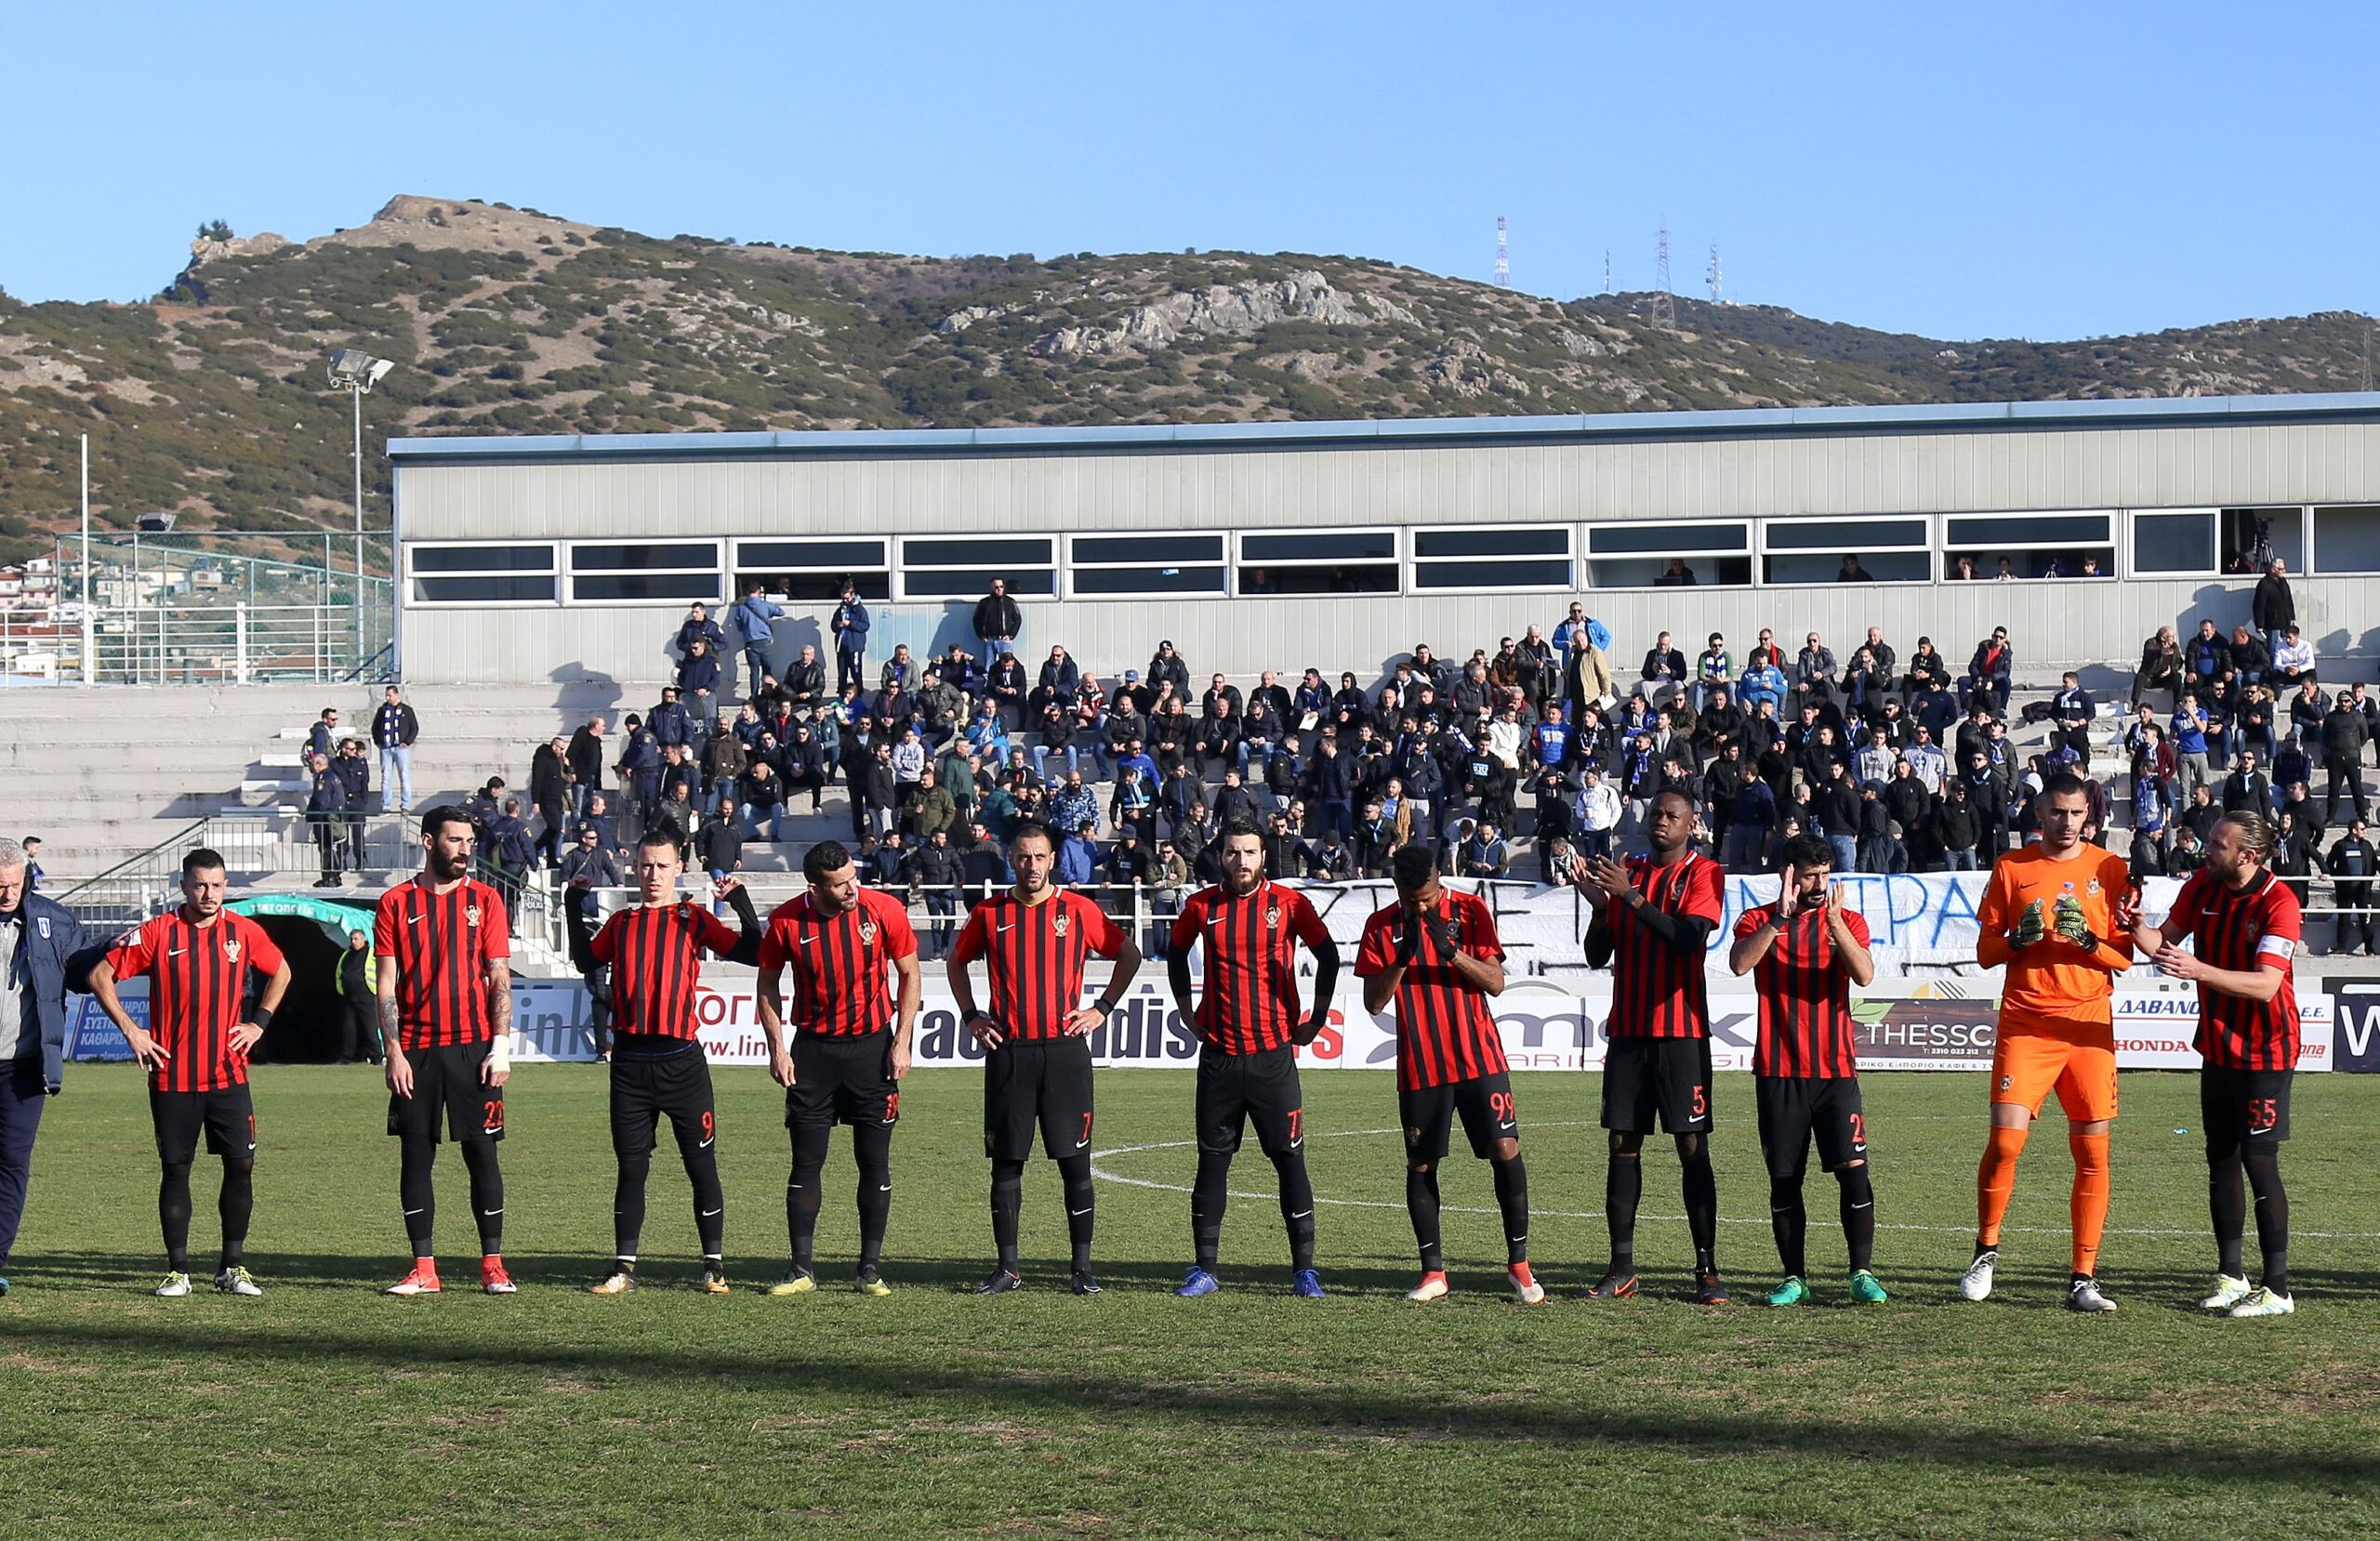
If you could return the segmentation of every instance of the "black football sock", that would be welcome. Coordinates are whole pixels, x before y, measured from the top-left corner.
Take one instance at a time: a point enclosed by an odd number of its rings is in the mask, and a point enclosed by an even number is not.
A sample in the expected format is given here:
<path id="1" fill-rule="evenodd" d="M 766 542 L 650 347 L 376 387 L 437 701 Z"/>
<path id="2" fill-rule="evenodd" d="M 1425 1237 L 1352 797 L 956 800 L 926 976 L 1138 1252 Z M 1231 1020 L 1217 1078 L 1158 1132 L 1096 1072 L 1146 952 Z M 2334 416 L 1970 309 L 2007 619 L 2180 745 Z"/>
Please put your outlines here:
<path id="1" fill-rule="evenodd" d="M 615 1205 L 615 1260 L 631 1264 L 638 1255 L 644 1218 L 651 1154 L 650 1150 L 633 1154 L 618 1154 Z"/>
<path id="2" fill-rule="evenodd" d="M 1804 1173 L 1798 1171 L 1792 1174 L 1771 1174 L 1770 1203 L 1772 1229 L 1783 1272 L 1790 1277 L 1805 1277 L 1806 1213 L 1804 1197 Z"/>
<path id="3" fill-rule="evenodd" d="M 469 1179 L 470 1198 L 483 1258 L 501 1256 L 505 1205 L 505 1194 L 497 1145 L 493 1139 L 475 1138 L 461 1141 L 461 1151 Z"/>
<path id="4" fill-rule="evenodd" d="M 1019 1232 L 1024 1161 L 998 1161 L 993 1162 L 990 1203 L 992 1220 L 999 1268 L 1012 1273 L 1019 1270 Z"/>
<path id="5" fill-rule="evenodd" d="M 1854 1271 L 1870 1269 L 1872 1265 L 1876 1220 L 1871 1181 L 1867 1163 L 1838 1169 L 1840 1215 L 1847 1244 L 1850 1268 Z"/>
<path id="6" fill-rule="evenodd" d="M 432 1176 L 437 1147 L 433 1141 L 408 1138 L 400 1140 L 401 1157 L 400 1198 L 411 1252 L 416 1258 L 432 1257 L 435 1207 L 435 1192 Z"/>
<path id="7" fill-rule="evenodd" d="M 186 1272 L 188 1269 L 188 1241 L 192 1219 L 191 1164 L 172 1163 L 164 1165 L 158 1202 L 158 1210 L 170 1271 Z"/>
<path id="8" fill-rule="evenodd" d="M 1407 1176 L 1407 1203 L 1420 1254 L 1421 1267 L 1425 1273 L 1444 1271 L 1440 1221 L 1440 1193 L 1435 1164 L 1409 1169 Z"/>
<path id="9" fill-rule="evenodd" d="M 2277 1295 L 2288 1295 L 2287 1264 L 2289 1213 L 2288 1200 L 2278 1167 L 2278 1151 L 2270 1146 L 2253 1149 L 2242 1158 L 2248 1181 L 2254 1192 L 2256 1223 L 2263 1265 L 2263 1285 Z"/>
<path id="10" fill-rule="evenodd" d="M 1280 1205 L 1288 1231 L 1294 1271 L 1313 1268 L 1316 1247 L 1315 1196 L 1302 1149 L 1294 1149 L 1273 1158 L 1279 1180 Z"/>
<path id="11" fill-rule="evenodd" d="M 225 1159 L 218 1205 L 222 1240 L 220 1269 L 226 1270 L 243 1263 L 245 1241 L 253 1215 L 254 1191 L 253 1184 L 254 1158 Z"/>
<path id="12" fill-rule="evenodd" d="M 1517 1154 L 1508 1159 L 1497 1159 L 1490 1162 L 1493 1182 L 1507 1245 L 1509 1265 L 1520 1265 L 1527 1260 L 1529 1213 L 1527 1173 L 1523 1158 Z"/>
<path id="13" fill-rule="evenodd" d="M 792 1262 L 797 1269 L 810 1270 L 813 1267 L 814 1234 L 822 1204 L 823 1173 L 831 1130 L 827 1126 L 805 1126 L 792 1131 L 792 1166 L 786 1198 Z"/>
<path id="14" fill-rule="evenodd" d="M 891 1127 L 879 1124 L 853 1127 L 853 1144 L 858 1169 L 858 1207 L 860 1225 L 859 1266 L 868 1268 L 879 1266 L 892 1197 L 890 1160 Z"/>
<path id="15" fill-rule="evenodd" d="M 2246 1205 L 2242 1181 L 2242 1158 L 2237 1145 L 2221 1153 L 2209 1151 L 2209 1192 L 2212 1225 L 2219 1252 L 2218 1272 L 2225 1277 L 2243 1278 L 2242 1247 Z"/>
<path id="16" fill-rule="evenodd" d="M 718 1169 L 716 1144 L 706 1144 L 698 1126 L 691 1122 L 673 1126 L 683 1166 L 690 1180 L 700 1250 L 704 1260 L 715 1262 L 723 1260 L 724 1195 Z"/>
<path id="17" fill-rule="evenodd" d="M 1698 1273 L 1715 1273 L 1715 1235 L 1717 1217 L 1715 1177 L 1706 1138 L 1699 1134 L 1682 1134 L 1675 1138 L 1682 1166 L 1684 1197 Z"/>
<path id="18" fill-rule="evenodd" d="M 1077 1271 L 1086 1271 L 1091 1268 L 1095 1212 L 1095 1193 L 1090 1153 L 1084 1152 L 1064 1158 L 1057 1163 L 1063 1180 L 1072 1253 L 1072 1268 Z"/>
<path id="19" fill-rule="evenodd" d="M 1610 1269 L 1614 1274 L 1626 1274 L 1633 1271 L 1633 1241 L 1642 1184 L 1641 1148 L 1636 1137 L 1614 1135 L 1607 1173 L 1606 1200 L 1611 1255 Z"/>
<path id="20" fill-rule="evenodd" d="M 1228 1201 L 1227 1182 L 1232 1158 L 1231 1152 L 1200 1152 L 1191 1197 L 1192 1227 L 1196 1266 L 1212 1271 L 1219 1264 L 1220 1235 Z"/>

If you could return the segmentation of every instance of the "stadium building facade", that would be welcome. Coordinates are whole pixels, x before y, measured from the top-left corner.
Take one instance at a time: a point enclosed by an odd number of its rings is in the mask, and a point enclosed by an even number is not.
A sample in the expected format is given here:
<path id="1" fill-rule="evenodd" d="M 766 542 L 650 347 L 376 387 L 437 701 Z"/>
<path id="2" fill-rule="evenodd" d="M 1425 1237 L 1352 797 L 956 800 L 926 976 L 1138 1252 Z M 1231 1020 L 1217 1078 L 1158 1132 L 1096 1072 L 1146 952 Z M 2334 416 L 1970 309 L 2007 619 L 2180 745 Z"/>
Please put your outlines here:
<path id="1" fill-rule="evenodd" d="M 832 660 L 827 625 L 840 580 L 853 578 L 873 611 L 870 659 L 969 645 L 973 603 L 998 574 L 1021 602 L 1025 658 L 1059 641 L 1103 674 L 1144 661 L 1161 638 L 1174 641 L 1197 675 L 1316 666 L 1371 674 L 1421 639 L 1458 660 L 1536 622 L 1550 631 L 1576 598 L 1614 630 L 1623 677 L 1660 628 L 1690 657 L 1719 629 L 1739 659 L 1765 626 L 1790 655 L 1814 629 L 1842 654 L 1873 624 L 1904 653 L 1924 634 L 1957 665 L 1995 625 L 2010 627 L 2024 673 L 2063 665 L 2130 665 L 2158 625 L 2244 624 L 2262 547 L 2289 564 L 2300 624 L 2324 661 L 2380 655 L 2380 393 L 1417 420 L 1048 428 L 435 438 L 393 441 L 402 673 L 422 683 L 658 682 L 670 676 L 676 620 L 691 600 L 727 600 L 756 577 L 786 606 L 774 652 L 786 659 L 806 641 Z"/>

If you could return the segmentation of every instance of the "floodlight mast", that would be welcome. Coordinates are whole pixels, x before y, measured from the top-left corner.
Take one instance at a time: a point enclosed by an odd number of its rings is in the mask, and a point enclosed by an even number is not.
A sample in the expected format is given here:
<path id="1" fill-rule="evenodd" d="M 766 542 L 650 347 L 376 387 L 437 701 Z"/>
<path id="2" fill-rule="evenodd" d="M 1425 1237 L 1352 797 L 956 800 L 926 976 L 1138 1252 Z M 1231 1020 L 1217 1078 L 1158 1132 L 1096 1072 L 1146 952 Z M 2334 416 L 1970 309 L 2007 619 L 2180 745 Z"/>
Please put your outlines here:
<path id="1" fill-rule="evenodd" d="M 365 661 L 364 536 L 364 498 L 362 473 L 361 399 L 394 367 L 394 362 L 351 349 L 339 349 L 331 355 L 327 372 L 333 386 L 350 391 L 352 404 L 353 436 L 352 456 L 354 528 L 353 552 L 356 585 L 354 596 L 356 637 L 355 665 L 359 674 Z M 394 573 L 392 565 L 392 605 L 394 600 Z"/>

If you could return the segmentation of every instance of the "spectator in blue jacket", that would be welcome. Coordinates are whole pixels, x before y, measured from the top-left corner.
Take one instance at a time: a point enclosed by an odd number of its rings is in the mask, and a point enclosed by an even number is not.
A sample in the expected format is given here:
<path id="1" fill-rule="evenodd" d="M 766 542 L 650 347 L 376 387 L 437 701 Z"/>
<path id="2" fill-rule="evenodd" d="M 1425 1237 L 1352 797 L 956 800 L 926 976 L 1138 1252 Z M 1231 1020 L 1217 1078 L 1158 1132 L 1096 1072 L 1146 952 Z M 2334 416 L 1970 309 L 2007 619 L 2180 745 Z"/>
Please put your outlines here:
<path id="1" fill-rule="evenodd" d="M 698 601 L 691 605 L 689 614 L 681 624 L 676 639 L 677 650 L 681 657 L 691 654 L 696 642 L 701 642 L 715 658 L 725 647 L 725 635 L 720 624 L 709 616 L 707 606 Z"/>
<path id="2" fill-rule="evenodd" d="M 764 597 L 763 586 L 756 580 L 747 584 L 744 598 L 733 608 L 732 615 L 745 639 L 743 652 L 750 677 L 747 699 L 759 699 L 764 677 L 770 672 L 769 648 L 774 639 L 773 622 L 783 617 L 784 611 Z"/>
<path id="3" fill-rule="evenodd" d="M 1747 712 L 1753 711 L 1762 701 L 1781 711 L 1787 686 L 1786 676 L 1774 663 L 1756 654 L 1753 663 L 1747 667 L 1739 683 L 1736 698 Z"/>
<path id="4" fill-rule="evenodd" d="M 691 717 L 707 729 L 715 721 L 721 677 L 718 655 L 706 639 L 697 639 L 681 661 L 678 670 L 678 691 Z"/>
<path id="5" fill-rule="evenodd" d="M 837 657 L 839 692 L 846 684 L 865 686 L 865 661 L 870 620 L 866 607 L 857 595 L 855 586 L 847 581 L 841 587 L 840 601 L 830 620 Z"/>
<path id="6" fill-rule="evenodd" d="M 66 992 L 82 988 L 98 954 L 72 912 L 28 889 L 29 857 L 17 842 L 0 839 L 0 1297 L 9 1292 L 6 1271 L 26 1199 L 33 1149 L 47 1097 L 60 1091 L 66 1047 Z"/>

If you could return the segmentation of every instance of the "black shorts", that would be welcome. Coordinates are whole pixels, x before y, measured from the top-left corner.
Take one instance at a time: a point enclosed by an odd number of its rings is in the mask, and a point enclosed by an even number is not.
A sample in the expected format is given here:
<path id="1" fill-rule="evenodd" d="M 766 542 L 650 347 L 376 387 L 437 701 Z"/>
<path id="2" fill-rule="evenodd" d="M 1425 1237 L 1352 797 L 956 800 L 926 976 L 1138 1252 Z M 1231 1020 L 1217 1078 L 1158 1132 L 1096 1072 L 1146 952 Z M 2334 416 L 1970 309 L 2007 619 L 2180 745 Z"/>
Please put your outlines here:
<path id="1" fill-rule="evenodd" d="M 1654 1038 L 1631 1036 L 1610 1039 L 1603 1075 L 1601 1126 L 1608 1131 L 1651 1134 L 1658 1112 L 1660 1129 L 1671 1134 L 1707 1133 L 1712 1128 L 1712 1047 L 1708 1038 Z"/>
<path id="2" fill-rule="evenodd" d="M 2289 1139 L 2290 1098 L 2294 1071 L 2250 1071 L 2202 1065 L 2201 1087 L 2202 1119 L 2209 1150 L 2216 1152 L 2276 1143 Z"/>
<path id="3" fill-rule="evenodd" d="M 1805 1171 L 1810 1141 L 1815 1139 L 1822 1169 L 1831 1173 L 1868 1157 L 1860 1085 L 1857 1077 L 1800 1077 L 1762 1075 L 1755 1082 L 1759 1136 L 1771 1177 L 1793 1178 Z"/>
<path id="4" fill-rule="evenodd" d="M 444 1113 L 443 1130 L 457 1141 L 478 1139 L 502 1140 L 505 1130 L 505 1088 L 483 1085 L 480 1075 L 492 1044 L 483 1040 L 469 1044 L 403 1050 L 414 1074 L 414 1092 L 409 1099 L 391 1094 L 388 1122 L 389 1135 L 435 1144 L 442 1139 L 441 1112 Z"/>
<path id="5" fill-rule="evenodd" d="M 1448 1152 L 1452 1123 L 1459 1114 L 1475 1157 L 1491 1159 L 1497 1140 L 1518 1138 L 1517 1115 L 1508 1072 L 1499 1072 L 1478 1077 L 1399 1092 L 1399 1107 L 1408 1162 L 1437 1161 Z"/>
<path id="6" fill-rule="evenodd" d="M 891 1051 L 894 1036 L 888 1029 L 858 1035 L 796 1034 L 791 1047 L 796 1077 L 795 1085 L 787 1089 L 786 1124 L 787 1128 L 864 1123 L 890 1127 L 898 1122 L 900 1093 L 892 1074 Z"/>
<path id="7" fill-rule="evenodd" d="M 150 1098 L 156 1142 L 161 1161 L 167 1165 L 188 1165 L 195 1158 L 200 1134 L 204 1129 L 208 1154 L 231 1157 L 251 1157 L 257 1147 L 250 1088 L 245 1083 L 208 1091 L 167 1091 L 152 1088 Z"/>
<path id="8" fill-rule="evenodd" d="M 611 1061 L 609 1109 L 613 1146 L 616 1156 L 649 1154 L 654 1145 L 658 1122 L 668 1117 L 682 1146 L 691 1139 L 696 1149 L 712 1146 L 716 1137 L 714 1100 L 707 1055 L 698 1042 L 679 1052 L 660 1057 L 615 1056 Z"/>
<path id="9" fill-rule="evenodd" d="M 1203 1153 L 1234 1153 L 1241 1147 L 1245 1125 L 1253 1122 L 1263 1152 L 1272 1158 L 1302 1149 L 1303 1136 L 1302 1093 L 1294 1048 L 1288 1047 L 1248 1054 L 1231 1054 L 1210 1045 L 1203 1047 L 1197 1071 L 1195 1124 L 1197 1149 Z"/>
<path id="10" fill-rule="evenodd" d="M 1087 1037 L 1039 1040 L 1010 1040 L 987 1054 L 985 1066 L 985 1147 L 987 1157 L 996 1161 L 1023 1161 L 1030 1158 L 1037 1126 L 1047 1153 L 1053 1161 L 1089 1152 L 1093 1123 L 1092 1060 Z"/>

